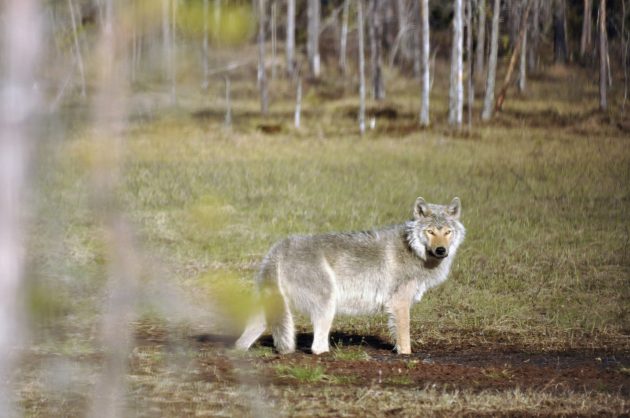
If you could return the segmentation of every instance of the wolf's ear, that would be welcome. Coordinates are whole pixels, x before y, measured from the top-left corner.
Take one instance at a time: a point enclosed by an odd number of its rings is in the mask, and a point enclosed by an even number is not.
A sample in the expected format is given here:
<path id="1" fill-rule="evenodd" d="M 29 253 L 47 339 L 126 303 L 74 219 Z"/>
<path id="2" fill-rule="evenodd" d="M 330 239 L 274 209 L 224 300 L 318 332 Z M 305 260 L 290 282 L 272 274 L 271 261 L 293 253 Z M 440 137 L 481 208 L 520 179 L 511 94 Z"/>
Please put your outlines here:
<path id="1" fill-rule="evenodd" d="M 426 202 L 422 197 L 418 197 L 415 202 L 413 211 L 414 219 L 420 219 L 421 217 L 425 217 L 431 215 L 431 212 Z"/>
<path id="2" fill-rule="evenodd" d="M 454 198 L 450 204 L 447 209 L 448 214 L 455 219 L 459 219 L 461 212 L 461 203 L 459 198 L 458 197 L 454 197 Z"/>

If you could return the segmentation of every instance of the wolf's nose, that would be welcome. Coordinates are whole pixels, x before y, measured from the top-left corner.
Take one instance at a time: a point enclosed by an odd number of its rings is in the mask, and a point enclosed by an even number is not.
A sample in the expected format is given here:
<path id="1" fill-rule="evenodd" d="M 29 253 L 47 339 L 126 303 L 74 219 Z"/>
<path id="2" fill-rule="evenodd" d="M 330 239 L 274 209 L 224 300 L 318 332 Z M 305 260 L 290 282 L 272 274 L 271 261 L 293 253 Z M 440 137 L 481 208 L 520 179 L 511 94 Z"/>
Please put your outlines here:
<path id="1" fill-rule="evenodd" d="M 436 255 L 439 256 L 445 256 L 446 254 L 446 248 L 444 247 L 437 247 L 435 251 Z"/>

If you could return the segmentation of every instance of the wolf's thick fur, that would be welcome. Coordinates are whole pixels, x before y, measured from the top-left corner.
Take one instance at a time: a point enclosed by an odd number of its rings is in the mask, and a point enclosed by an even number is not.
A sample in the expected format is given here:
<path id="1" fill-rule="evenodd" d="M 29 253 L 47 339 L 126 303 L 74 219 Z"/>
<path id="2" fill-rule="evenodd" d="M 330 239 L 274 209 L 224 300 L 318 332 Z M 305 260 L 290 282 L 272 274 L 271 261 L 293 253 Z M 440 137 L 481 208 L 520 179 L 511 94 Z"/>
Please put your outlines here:
<path id="1" fill-rule="evenodd" d="M 270 325 L 277 352 L 288 353 L 295 351 L 295 333 L 291 309 L 296 310 L 310 317 L 314 330 L 313 353 L 318 354 L 329 351 L 328 336 L 335 314 L 359 315 L 373 313 L 383 309 L 390 315 L 390 326 L 395 334 L 397 352 L 405 354 L 410 353 L 410 309 L 413 303 L 420 301 L 425 291 L 443 282 L 447 277 L 457 249 L 464 239 L 465 230 L 459 219 L 461 208 L 459 199 L 455 198 L 446 206 L 429 204 L 419 197 L 415 202 L 412 220 L 405 223 L 367 232 L 325 234 L 310 236 L 292 236 L 275 244 L 264 259 L 257 280 L 263 309 L 249 323 L 236 344 L 237 348 L 247 350 Z"/>

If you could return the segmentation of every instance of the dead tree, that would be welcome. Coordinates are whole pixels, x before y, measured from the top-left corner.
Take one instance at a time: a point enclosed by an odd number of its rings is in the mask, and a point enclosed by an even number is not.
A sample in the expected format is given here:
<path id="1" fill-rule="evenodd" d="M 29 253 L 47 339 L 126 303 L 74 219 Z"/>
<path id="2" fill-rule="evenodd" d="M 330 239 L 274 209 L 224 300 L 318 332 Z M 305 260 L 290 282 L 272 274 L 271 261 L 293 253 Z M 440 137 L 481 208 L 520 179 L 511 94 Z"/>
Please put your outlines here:
<path id="1" fill-rule="evenodd" d="M 260 95 L 261 113 L 265 115 L 268 113 L 268 90 L 265 65 L 265 0 L 258 0 L 258 18 L 259 22 L 258 29 L 258 66 L 257 75 Z"/>
<path id="2" fill-rule="evenodd" d="M 428 0 L 421 0 L 420 12 L 422 31 L 422 53 L 421 60 L 422 64 L 421 91 L 421 99 L 420 122 L 422 126 L 429 126 L 429 104 L 431 83 L 430 76 L 430 56 L 429 23 L 429 15 Z"/>
<path id="3" fill-rule="evenodd" d="M 606 25 L 606 0 L 600 0 L 599 15 L 599 47 L 600 69 L 599 76 L 600 110 L 605 111 L 607 110 L 607 67 L 608 47 Z"/>
<path id="4" fill-rule="evenodd" d="M 494 4 L 492 22 L 492 28 L 490 46 L 490 52 L 488 62 L 488 68 L 486 82 L 486 86 L 482 116 L 482 121 L 487 121 L 491 118 L 493 113 L 494 95 L 496 72 L 498 53 L 499 23 L 501 0 L 494 0 Z"/>
<path id="5" fill-rule="evenodd" d="M 462 0 L 454 0 L 454 7 L 453 30 L 453 38 L 451 58 L 450 84 L 449 97 L 449 104 L 448 121 L 449 125 L 460 127 L 462 123 L 463 107 L 463 12 L 462 14 L 463 5 Z"/>
<path id="6" fill-rule="evenodd" d="M 364 28 L 364 0 L 357 0 L 357 20 L 359 59 L 359 114 L 358 114 L 359 130 L 362 136 L 365 132 L 366 125 L 365 122 L 365 109 L 366 91 L 365 68 L 365 51 Z"/>
<path id="7" fill-rule="evenodd" d="M 321 70 L 320 65 L 319 43 L 320 21 L 321 17 L 320 6 L 320 0 L 308 0 L 307 19 L 308 19 L 307 30 L 307 55 L 309 63 L 309 67 L 312 77 L 319 78 Z"/>

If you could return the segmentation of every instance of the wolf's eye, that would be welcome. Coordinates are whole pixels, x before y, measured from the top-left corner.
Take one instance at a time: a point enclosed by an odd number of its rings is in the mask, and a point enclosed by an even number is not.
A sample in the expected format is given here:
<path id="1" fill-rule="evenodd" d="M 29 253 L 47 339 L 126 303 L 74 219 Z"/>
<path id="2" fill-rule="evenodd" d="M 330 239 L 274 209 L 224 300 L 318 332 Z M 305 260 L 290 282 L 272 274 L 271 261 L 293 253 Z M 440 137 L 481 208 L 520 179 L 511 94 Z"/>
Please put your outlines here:
<path id="1" fill-rule="evenodd" d="M 452 231 L 451 230 L 447 230 L 445 233 L 445 235 L 447 235 L 451 234 Z"/>
<path id="2" fill-rule="evenodd" d="M 431 230 L 427 230 L 426 232 L 430 235 L 435 235 L 435 233 Z"/>

